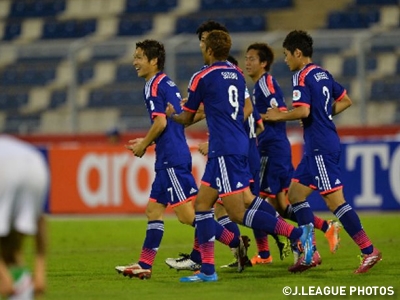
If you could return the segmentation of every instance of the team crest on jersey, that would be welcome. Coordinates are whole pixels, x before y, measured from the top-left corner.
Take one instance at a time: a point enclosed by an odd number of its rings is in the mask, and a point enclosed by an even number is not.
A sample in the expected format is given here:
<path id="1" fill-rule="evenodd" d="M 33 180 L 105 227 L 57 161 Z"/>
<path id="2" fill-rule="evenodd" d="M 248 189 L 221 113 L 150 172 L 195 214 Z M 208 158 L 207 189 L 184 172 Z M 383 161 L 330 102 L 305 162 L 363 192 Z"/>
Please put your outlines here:
<path id="1" fill-rule="evenodd" d="M 278 107 L 278 103 L 276 99 L 277 98 L 272 98 L 270 101 L 270 106 L 273 107 Z"/>
<path id="2" fill-rule="evenodd" d="M 293 101 L 296 101 L 300 99 L 301 97 L 301 92 L 298 90 L 293 90 Z"/>

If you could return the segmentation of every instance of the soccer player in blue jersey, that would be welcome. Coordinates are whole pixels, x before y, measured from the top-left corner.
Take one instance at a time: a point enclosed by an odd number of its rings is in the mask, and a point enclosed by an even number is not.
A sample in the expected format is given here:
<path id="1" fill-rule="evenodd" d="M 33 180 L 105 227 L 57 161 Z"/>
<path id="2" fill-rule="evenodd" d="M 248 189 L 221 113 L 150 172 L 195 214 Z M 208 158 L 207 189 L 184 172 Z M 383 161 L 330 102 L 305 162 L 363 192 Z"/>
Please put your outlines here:
<path id="1" fill-rule="evenodd" d="M 198 242 L 197 237 L 195 237 L 193 251 L 189 254 L 181 253 L 179 258 L 167 258 L 165 262 L 169 266 L 178 270 L 192 270 L 192 266 L 200 264 L 201 260 L 198 250 Z M 215 205 L 215 216 L 220 224 L 226 228 L 229 231 L 233 233 L 235 237 L 240 237 L 240 231 L 238 225 L 230 220 L 221 202 L 219 200 Z M 209 20 L 199 25 L 196 31 L 200 44 L 201 49 L 202 40 L 213 30 L 221 30 L 228 33 L 228 31 L 226 27 L 220 23 L 212 20 Z M 194 118 L 194 123 L 205 118 L 204 110 L 200 107 Z M 234 254 L 235 258 L 235 262 L 228 264 L 232 267 L 237 267 L 239 272 L 242 272 L 244 266 L 237 264 L 236 254 Z M 253 108 L 250 102 L 245 106 L 245 116 L 248 116 Z M 237 60 L 231 56 L 228 56 L 228 61 L 237 66 Z M 208 142 L 207 144 L 199 145 L 199 150 L 201 153 L 204 146 L 208 154 Z M 248 247 L 248 238 L 244 236 L 245 247 Z M 206 68 L 208 65 L 204 65 L 202 69 Z M 207 155 L 203 151 L 202 155 Z M 235 253 L 236 249 L 232 249 L 234 253 Z"/>
<path id="2" fill-rule="evenodd" d="M 297 220 L 286 198 L 287 193 L 293 173 L 291 146 L 287 136 L 286 127 L 286 122 L 270 122 L 264 121 L 265 130 L 258 135 L 258 146 L 261 158 L 260 186 L 260 196 L 272 204 L 282 217 L 297 222 Z M 269 45 L 265 43 L 255 43 L 248 46 L 245 59 L 246 63 L 246 70 L 249 76 L 255 83 L 253 90 L 253 100 L 255 103 L 255 107 L 262 115 L 266 113 L 269 108 L 276 107 L 283 111 L 287 111 L 287 107 L 279 84 L 269 72 L 274 60 L 274 55 L 273 51 Z M 340 229 L 340 225 L 335 221 L 327 221 L 315 216 L 314 223 L 315 227 L 323 231 L 329 242 L 331 251 L 335 252 L 338 246 L 339 240 L 338 233 Z M 272 258 L 269 251 L 268 243 L 265 238 L 265 233 L 259 232 L 260 236 L 256 236 L 256 241 L 259 253 L 251 259 L 252 264 L 266 264 L 272 262 Z M 314 251 L 313 264 L 318 265 L 321 261 L 318 251 Z"/>
<path id="3" fill-rule="evenodd" d="M 246 194 L 251 194 L 249 187 L 248 154 L 249 140 L 243 126 L 244 116 L 243 110 L 244 106 L 245 81 L 242 73 L 226 61 L 231 47 L 230 35 L 223 31 L 217 30 L 209 33 L 201 44 L 201 49 L 205 64 L 209 66 L 194 74 L 189 84 L 189 95 L 181 113 L 177 114 L 172 104 L 168 104 L 166 112 L 169 117 L 179 123 L 188 125 L 192 123 L 196 112 L 201 103 L 203 103 L 209 132 L 209 149 L 206 167 L 195 203 L 196 219 L 196 224 L 202 261 L 200 273 L 190 276 L 181 278 L 181 282 L 207 282 L 219 280 L 215 271 L 214 255 L 215 226 L 210 225 L 215 221 L 212 211 L 214 203 L 221 197 L 230 219 L 235 222 L 256 229 L 287 236 L 292 240 L 299 240 L 303 246 L 307 264 L 312 262 L 312 223 L 297 228 L 261 210 L 262 203 L 257 200 L 261 199 L 257 197 L 246 211 L 245 206 L 245 200 Z"/>
<path id="4" fill-rule="evenodd" d="M 339 219 L 347 233 L 359 247 L 362 253 L 362 260 L 360 265 L 354 273 L 365 273 L 381 259 L 382 255 L 380 251 L 374 247 L 364 230 L 357 214 L 345 200 L 343 193 L 343 186 L 339 164 L 341 150 L 339 137 L 332 117 L 342 112 L 349 107 L 352 103 L 343 86 L 338 83 L 329 72 L 316 65 L 312 62 L 313 46 L 313 39 L 307 32 L 294 30 L 288 34 L 283 43 L 285 60 L 290 70 L 296 72 L 293 76 L 293 110 L 281 112 L 278 107 L 268 110 L 265 117 L 266 121 L 278 121 L 301 120 L 303 125 L 305 151 L 302 159 L 295 172 L 289 190 L 289 199 L 299 225 L 314 222 L 314 216 L 306 199 L 314 190 L 318 190 L 330 210 Z M 304 264 L 304 258 L 300 257 L 297 263 L 289 270 L 295 272 L 304 271 L 312 266 Z"/>
<path id="5" fill-rule="evenodd" d="M 163 216 L 166 206 L 172 206 L 181 223 L 194 226 L 194 210 L 191 201 L 196 196 L 198 189 L 191 171 L 191 154 L 185 138 L 183 126 L 166 118 L 165 111 L 167 103 L 171 103 L 179 112 L 181 97 L 180 93 L 174 82 L 163 72 L 165 60 L 165 50 L 162 44 L 154 40 L 146 40 L 137 43 L 133 64 L 139 76 L 145 79 L 144 96 L 145 101 L 152 125 L 144 138 L 138 138 L 131 141 L 127 147 L 136 157 L 142 157 L 145 153 L 147 148 L 154 143 L 156 147 L 155 176 L 146 210 L 148 221 L 146 236 L 138 263 L 134 263 L 127 266 L 117 266 L 116 270 L 124 275 L 146 279 L 151 277 L 151 269 L 164 232 Z M 214 225 L 217 232 L 217 239 L 223 243 L 239 251 L 240 239 L 215 221 Z M 192 270 L 200 267 L 192 264 Z"/>

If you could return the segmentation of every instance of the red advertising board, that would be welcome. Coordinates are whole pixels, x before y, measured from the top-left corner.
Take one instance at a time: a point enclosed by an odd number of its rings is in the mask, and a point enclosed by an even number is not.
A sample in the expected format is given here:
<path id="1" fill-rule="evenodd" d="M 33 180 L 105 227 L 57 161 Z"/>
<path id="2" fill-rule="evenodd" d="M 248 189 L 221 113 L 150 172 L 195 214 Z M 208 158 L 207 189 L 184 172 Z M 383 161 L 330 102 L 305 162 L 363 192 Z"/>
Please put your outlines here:
<path id="1" fill-rule="evenodd" d="M 53 214 L 70 214 L 75 213 L 84 214 L 115 213 L 144 213 L 154 176 L 154 147 L 150 147 L 142 158 L 138 158 L 133 155 L 121 145 L 117 146 L 105 145 L 61 144 L 50 146 L 48 150 L 48 156 L 51 175 L 51 187 L 49 201 L 49 212 Z M 193 173 L 198 183 L 204 170 L 206 159 L 197 151 L 197 147 L 191 147 L 192 157 Z M 293 161 L 296 166 L 301 156 L 302 144 L 294 144 L 293 149 Z"/>

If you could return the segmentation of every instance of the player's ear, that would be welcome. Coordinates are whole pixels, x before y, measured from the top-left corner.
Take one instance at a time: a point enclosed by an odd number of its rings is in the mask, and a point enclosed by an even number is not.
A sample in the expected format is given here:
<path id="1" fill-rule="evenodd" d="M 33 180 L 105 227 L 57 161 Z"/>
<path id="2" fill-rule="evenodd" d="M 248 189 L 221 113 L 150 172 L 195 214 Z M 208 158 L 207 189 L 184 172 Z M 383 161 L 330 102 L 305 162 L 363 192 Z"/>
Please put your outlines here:
<path id="1" fill-rule="evenodd" d="M 158 58 L 153 58 L 152 60 L 151 58 L 150 64 L 154 66 L 157 66 L 158 62 Z"/>
<path id="2" fill-rule="evenodd" d="M 302 55 L 302 51 L 297 48 L 296 49 L 294 52 L 294 54 L 296 58 L 300 58 Z"/>

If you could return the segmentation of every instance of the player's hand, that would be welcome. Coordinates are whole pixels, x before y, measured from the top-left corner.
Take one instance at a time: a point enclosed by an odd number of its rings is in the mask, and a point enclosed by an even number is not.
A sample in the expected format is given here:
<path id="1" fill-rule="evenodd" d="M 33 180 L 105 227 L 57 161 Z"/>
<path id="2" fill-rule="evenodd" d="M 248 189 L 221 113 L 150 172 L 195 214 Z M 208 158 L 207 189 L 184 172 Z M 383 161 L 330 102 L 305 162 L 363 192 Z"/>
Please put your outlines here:
<path id="1" fill-rule="evenodd" d="M 133 140 L 131 140 L 129 141 L 129 145 L 125 145 L 125 149 L 126 148 L 131 151 L 134 155 L 140 158 L 141 157 L 145 154 L 146 150 L 146 147 L 142 144 L 143 138 L 137 138 Z"/>
<path id="2" fill-rule="evenodd" d="M 168 102 L 167 105 L 166 110 L 165 112 L 168 118 L 170 118 L 172 114 L 176 113 L 176 111 L 173 105 L 172 104 Z"/>
<path id="3" fill-rule="evenodd" d="M 180 106 L 183 107 L 184 105 L 188 100 L 188 98 L 182 98 L 182 100 L 180 102 Z"/>
<path id="4" fill-rule="evenodd" d="M 281 112 L 277 106 L 273 105 L 272 106 L 272 107 L 268 109 L 265 115 L 264 116 L 264 120 L 267 121 L 277 121 L 281 118 L 280 117 Z"/>
<path id="5" fill-rule="evenodd" d="M 204 143 L 199 143 L 198 148 L 199 146 L 199 151 L 202 155 L 206 156 L 207 154 L 208 156 L 209 144 L 208 142 L 202 142 Z"/>

